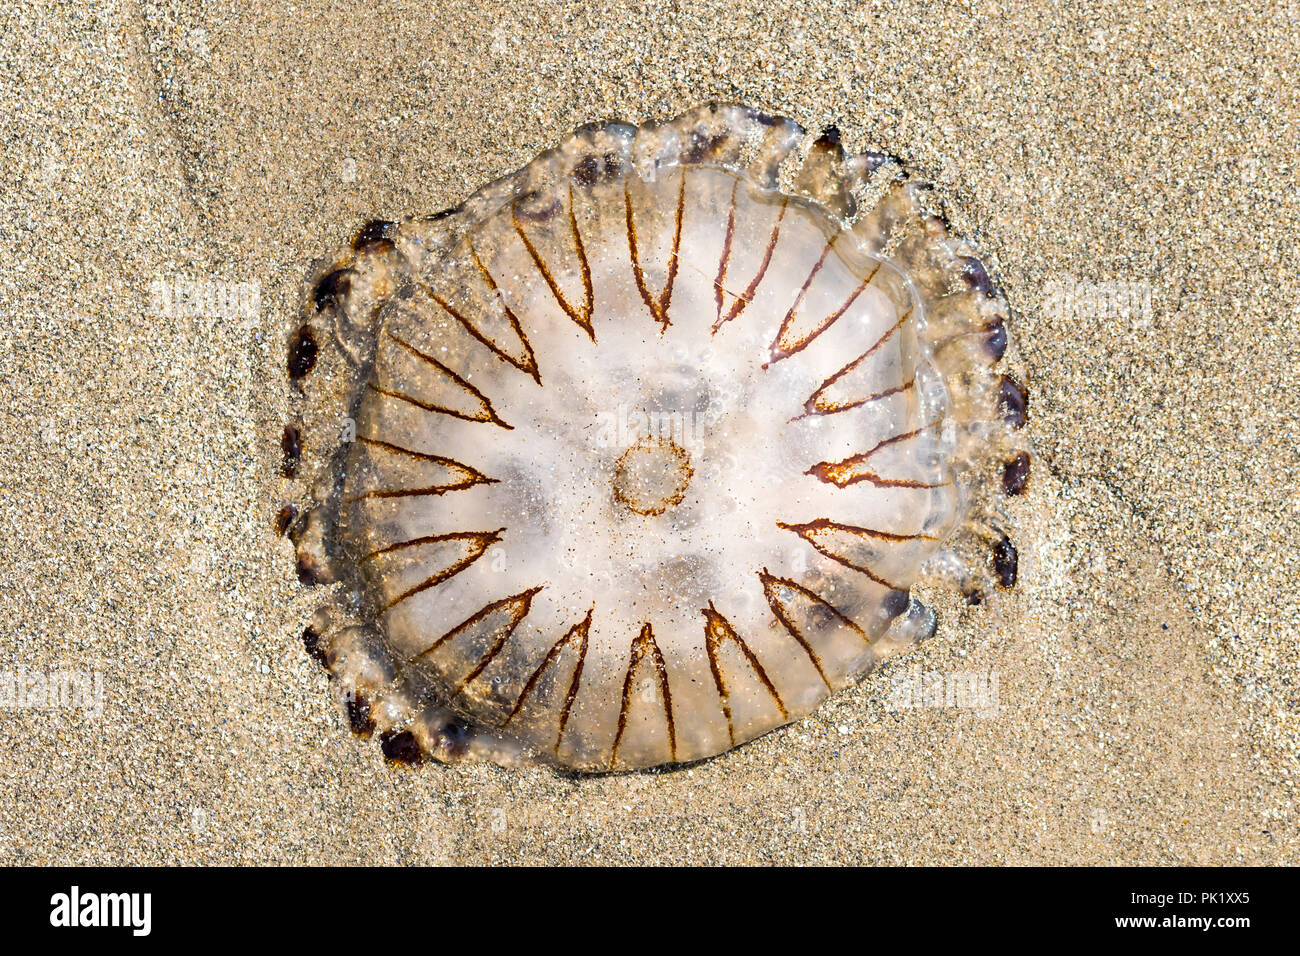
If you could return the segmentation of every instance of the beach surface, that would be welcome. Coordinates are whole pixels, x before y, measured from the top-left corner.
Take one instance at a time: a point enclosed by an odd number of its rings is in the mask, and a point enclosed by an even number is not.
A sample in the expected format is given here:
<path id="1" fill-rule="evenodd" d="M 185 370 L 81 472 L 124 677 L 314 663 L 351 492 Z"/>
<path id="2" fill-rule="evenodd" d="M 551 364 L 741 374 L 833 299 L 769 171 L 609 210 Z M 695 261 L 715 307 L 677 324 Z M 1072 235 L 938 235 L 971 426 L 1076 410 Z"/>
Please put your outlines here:
<path id="1" fill-rule="evenodd" d="M 519 863 L 1295 863 L 1300 741 L 1300 339 L 1298 5 L 943 3 L 486 3 L 305 0 L 296 3 L 56 2 L 0 5 L 0 256 L 0 674 L 12 688 L 38 679 L 88 690 L 56 701 L 9 698 L 0 712 L 0 864 Z M 589 121 L 662 119 L 713 100 L 743 102 L 818 129 L 837 123 L 847 148 L 893 152 L 936 184 L 957 229 L 980 244 L 1014 312 L 1011 330 L 1028 386 L 1035 461 L 1029 492 L 1013 505 L 1021 583 L 978 607 L 942 590 L 922 594 L 942 619 L 934 638 L 800 721 L 711 761 L 670 771 L 587 777 L 482 765 L 395 767 L 352 732 L 326 678 L 298 637 L 320 597 L 296 583 L 291 546 L 271 530 L 283 494 L 278 445 L 288 406 L 283 347 L 313 261 L 344 244 L 362 222 L 443 210 Z M 176 288 L 211 297 L 201 310 L 178 309 Z"/>

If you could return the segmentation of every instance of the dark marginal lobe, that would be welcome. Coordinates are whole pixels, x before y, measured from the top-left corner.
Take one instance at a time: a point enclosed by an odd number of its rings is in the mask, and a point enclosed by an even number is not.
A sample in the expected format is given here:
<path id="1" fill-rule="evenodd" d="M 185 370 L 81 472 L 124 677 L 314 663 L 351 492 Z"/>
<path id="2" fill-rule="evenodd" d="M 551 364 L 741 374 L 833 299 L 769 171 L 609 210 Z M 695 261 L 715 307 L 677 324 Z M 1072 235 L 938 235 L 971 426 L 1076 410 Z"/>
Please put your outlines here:
<path id="1" fill-rule="evenodd" d="M 303 323 L 299 328 L 291 341 L 288 354 L 287 365 L 288 374 L 292 381 L 297 381 L 303 378 L 314 369 L 318 355 L 318 345 L 311 327 Z"/>
<path id="2" fill-rule="evenodd" d="M 282 459 L 281 468 L 281 475 L 286 478 L 295 478 L 301 460 L 302 444 L 300 431 L 295 425 L 285 425 L 281 440 Z"/>

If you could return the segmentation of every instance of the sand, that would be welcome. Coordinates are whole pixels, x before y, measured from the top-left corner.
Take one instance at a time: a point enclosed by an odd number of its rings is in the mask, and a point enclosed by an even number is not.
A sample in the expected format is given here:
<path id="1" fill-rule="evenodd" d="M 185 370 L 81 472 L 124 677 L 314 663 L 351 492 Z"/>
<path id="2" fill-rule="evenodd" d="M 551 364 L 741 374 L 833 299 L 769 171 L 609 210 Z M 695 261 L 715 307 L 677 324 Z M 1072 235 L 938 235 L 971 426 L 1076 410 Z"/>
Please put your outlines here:
<path id="1" fill-rule="evenodd" d="M 1297 479 L 1297 155 L 1296 4 L 1071 6 L 1006 3 L 774 4 L 383 3 L 303 0 L 287 3 L 0 4 L 0 381 L 0 676 L 74 671 L 101 682 L 101 705 L 0 709 L 0 863 L 1271 863 L 1297 860 L 1300 483 Z M 391 768 L 374 742 L 356 739 L 297 635 L 318 599 L 295 583 L 290 550 L 269 528 L 280 496 L 276 443 L 286 407 L 281 341 L 309 266 L 367 219 L 437 211 L 591 120 L 663 118 L 710 99 L 738 100 L 795 117 L 811 130 L 836 121 L 849 147 L 889 149 L 931 177 L 996 265 L 1029 384 L 1036 463 L 1030 493 L 1015 505 L 1022 584 L 979 608 L 934 592 L 942 627 L 925 647 L 793 725 L 712 761 L 670 772 L 587 778 L 474 765 Z M 227 296 L 189 313 L 160 294 L 188 281 L 253 284 L 261 302 L 250 314 Z M 917 677 L 949 686 L 970 674 L 997 688 L 995 708 L 910 701 Z"/>

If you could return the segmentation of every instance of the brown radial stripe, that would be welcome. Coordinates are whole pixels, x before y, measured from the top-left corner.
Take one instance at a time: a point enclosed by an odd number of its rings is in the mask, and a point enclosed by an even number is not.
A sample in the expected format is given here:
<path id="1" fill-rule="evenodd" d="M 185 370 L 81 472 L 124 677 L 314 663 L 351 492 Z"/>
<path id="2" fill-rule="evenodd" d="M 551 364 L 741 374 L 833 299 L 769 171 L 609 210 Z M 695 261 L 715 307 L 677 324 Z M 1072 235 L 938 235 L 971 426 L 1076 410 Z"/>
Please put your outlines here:
<path id="1" fill-rule="evenodd" d="M 578 256 L 583 280 L 585 307 L 585 313 L 587 317 L 586 330 L 594 343 L 596 337 L 591 322 L 591 315 L 594 302 L 594 292 L 591 272 L 583 240 L 578 225 L 574 200 L 573 186 L 570 182 L 569 189 L 569 217 L 571 233 Z"/>
<path id="2" fill-rule="evenodd" d="M 784 720 L 789 720 L 789 715 L 782 699 L 754 653 L 710 601 L 709 608 L 701 610 L 706 619 L 705 629 L 706 647 L 711 671 L 728 726 L 730 744 L 733 748 L 736 744 L 733 720 L 729 700 L 729 694 L 718 663 L 717 654 L 723 638 L 732 640 L 741 651 L 763 685 L 771 695 Z"/>
<path id="3" fill-rule="evenodd" d="M 360 435 L 357 440 L 366 445 L 457 470 L 465 476 L 462 480 L 453 484 L 414 488 L 373 490 L 343 500 L 346 505 L 370 498 L 389 498 L 413 496 L 440 495 L 450 491 L 464 490 L 482 484 L 498 483 L 498 479 L 490 478 L 473 468 L 450 458 L 411 450 L 388 442 Z"/>
<path id="4" fill-rule="evenodd" d="M 383 606 L 378 613 L 383 613 L 412 596 L 437 585 L 461 572 L 478 560 L 491 545 L 499 541 L 505 528 L 492 532 L 455 532 L 424 536 L 386 546 L 363 556 L 358 563 L 369 561 L 405 548 L 447 541 L 471 541 L 474 546 L 469 554 L 410 588 Z"/>
<path id="5" fill-rule="evenodd" d="M 719 318 L 711 329 L 715 335 L 722 325 L 738 317 L 753 298 L 770 265 L 778 239 L 780 229 L 788 204 L 788 197 L 783 195 L 776 221 L 774 225 L 762 260 L 756 273 L 744 291 L 735 301 L 725 317 Z M 720 268 L 720 275 L 725 272 L 727 257 L 730 252 L 730 243 L 725 248 L 722 264 Z"/>
<path id="6" fill-rule="evenodd" d="M 638 246 L 630 188 L 625 182 L 624 191 L 625 216 L 630 258 L 636 284 L 642 298 L 655 321 L 665 328 L 669 325 L 668 310 L 679 263 L 679 254 L 683 223 L 686 179 L 685 170 L 681 170 L 675 218 L 675 229 L 665 285 L 658 297 L 651 296 L 644 272 L 639 260 Z"/>
<path id="7" fill-rule="evenodd" d="M 423 651 L 411 658 L 411 661 L 425 656 L 479 622 L 500 608 L 513 605 L 509 622 L 506 627 L 504 636 L 495 644 L 483 662 L 459 686 L 460 690 L 487 665 L 499 650 L 509 636 L 530 611 L 532 598 L 543 589 L 541 585 L 519 593 L 487 604 L 483 608 L 436 640 Z"/>
<path id="8" fill-rule="evenodd" d="M 573 188 L 569 186 L 569 221 L 582 275 L 585 303 L 581 310 L 574 308 L 568 301 L 535 245 L 527 235 L 513 207 L 511 211 L 513 226 L 539 272 L 562 310 L 587 333 L 593 342 L 596 338 L 591 319 L 594 296 L 591 272 L 585 249 L 578 226 L 573 200 Z"/>
<path id="9" fill-rule="evenodd" d="M 828 690 L 833 689 L 826 676 L 819 656 L 786 613 L 775 596 L 773 585 L 777 580 L 764 569 L 759 575 L 765 597 L 773 614 L 791 636 L 804 650 Z"/>
<path id="10" fill-rule="evenodd" d="M 865 481 L 882 488 L 932 489 L 948 486 L 950 482 L 931 483 L 907 479 L 886 478 L 869 471 L 861 471 L 857 469 L 865 459 L 867 455 L 855 455 L 838 462 L 821 462 L 808 469 L 805 474 L 816 477 L 823 482 L 833 484 L 841 488 Z"/>
<path id="11" fill-rule="evenodd" d="M 715 324 L 712 329 L 715 333 L 722 322 L 722 309 L 724 298 L 724 286 L 731 249 L 734 236 L 736 208 L 736 197 L 739 184 L 738 179 L 733 182 L 731 193 L 728 217 L 723 244 L 723 249 L 719 264 L 718 272 L 714 282 L 716 307 Z"/>
<path id="12" fill-rule="evenodd" d="M 823 607 L 842 624 L 856 633 L 864 643 L 870 645 L 871 641 L 859 625 L 820 595 L 808 588 L 790 579 L 777 577 L 764 568 L 759 574 L 766 594 L 768 590 L 769 583 L 784 586 L 798 592 Z"/>
<path id="13" fill-rule="evenodd" d="M 467 240 L 472 258 L 483 279 L 496 298 L 509 322 L 523 344 L 527 357 L 525 364 L 536 382 L 540 385 L 540 373 L 532 347 L 516 315 L 507 303 L 494 278 L 484 263 L 480 259 L 477 252 L 472 243 Z"/>
<path id="14" fill-rule="evenodd" d="M 539 586 L 508 600 L 517 601 L 523 606 L 512 613 L 510 622 L 479 663 L 472 671 L 458 682 L 451 692 L 448 700 L 453 700 L 476 678 L 480 675 L 497 655 L 523 619 L 530 611 L 532 598 L 542 588 Z"/>
<path id="15" fill-rule="evenodd" d="M 480 331 L 458 310 L 424 283 L 417 283 L 422 290 L 449 315 L 454 319 L 476 340 L 486 347 L 501 360 L 527 374 L 540 384 L 540 374 L 530 347 L 524 338 L 526 357 L 522 360 L 513 357 Z"/>
<path id="16" fill-rule="evenodd" d="M 558 752 L 572 707 L 578 691 L 588 645 L 589 630 L 594 610 L 594 606 L 582 621 L 575 625 L 552 646 L 543 660 L 527 681 L 516 703 L 501 727 L 506 727 L 517 715 L 545 671 L 554 664 L 565 647 L 575 639 L 579 640 L 578 660 L 573 673 L 558 723 L 558 730 L 553 752 Z"/>
<path id="17" fill-rule="evenodd" d="M 380 395 L 407 403 L 424 411 L 439 414 L 444 414 L 463 421 L 493 423 L 507 429 L 514 428 L 497 418 L 480 418 L 452 409 L 430 403 L 398 391 L 385 388 L 368 382 L 366 388 Z"/>
<path id="18" fill-rule="evenodd" d="M 854 456 L 844 461 L 856 463 L 864 461 L 873 455 L 882 448 L 914 438 L 924 433 L 938 428 L 942 422 L 936 421 L 924 426 L 883 439 L 867 451 Z"/>
<path id="19" fill-rule="evenodd" d="M 500 418 L 486 395 L 461 376 L 437 359 L 398 337 L 389 330 L 385 330 L 385 334 L 399 346 L 414 356 L 426 362 L 451 379 L 459 386 L 469 393 L 482 405 L 484 417 L 474 416 L 455 410 L 425 402 L 410 396 L 372 384 L 368 387 L 381 394 L 407 402 L 428 411 L 445 414 L 462 420 L 486 422 L 498 425 L 507 429 L 514 428 Z"/>
<path id="20" fill-rule="evenodd" d="M 654 639 L 651 625 L 647 622 L 632 643 L 629 665 L 625 678 L 616 735 L 610 759 L 611 768 L 616 762 L 620 745 L 625 732 L 631 697 L 633 677 L 646 652 L 652 653 L 664 704 L 670 747 L 670 760 L 676 762 L 676 749 L 675 730 L 667 670 L 661 651 Z"/>
<path id="21" fill-rule="evenodd" d="M 822 384 L 804 404 L 804 416 L 830 414 L 855 408 L 864 404 L 913 387 L 914 382 L 910 380 L 897 388 L 884 391 L 863 399 L 840 405 L 829 404 L 822 401 L 823 394 L 844 376 L 854 370 L 863 362 L 879 350 L 907 320 L 913 314 L 910 306 L 895 323 L 869 349 L 825 380 Z"/>
<path id="22" fill-rule="evenodd" d="M 802 524 L 790 524 L 778 521 L 778 526 L 785 530 L 794 531 L 801 534 L 807 531 L 811 532 L 832 529 L 840 530 L 866 537 L 884 541 L 897 542 L 916 540 L 937 540 L 932 536 L 916 533 L 895 533 L 839 523 L 823 518 Z"/>
<path id="23" fill-rule="evenodd" d="M 796 533 L 824 556 L 841 564 L 864 574 L 874 581 L 893 590 L 903 589 L 879 576 L 868 568 L 855 564 L 844 557 L 829 550 L 817 542 L 812 535 L 830 530 L 835 530 L 858 536 L 893 542 L 916 540 L 937 540 L 930 536 L 917 534 L 903 535 L 833 522 L 828 519 L 821 518 L 804 524 L 793 524 L 777 521 L 778 527 Z"/>
<path id="24" fill-rule="evenodd" d="M 820 258 L 813 268 L 784 319 L 770 350 L 770 361 L 764 364 L 764 368 L 803 350 L 824 331 L 842 317 L 871 283 L 879 272 L 882 264 L 879 260 L 868 277 L 853 290 L 840 308 L 820 322 L 815 329 L 789 347 L 785 347 L 781 344 L 794 321 L 798 306 L 802 301 L 813 280 L 820 270 L 838 235 L 838 233 L 829 240 Z"/>

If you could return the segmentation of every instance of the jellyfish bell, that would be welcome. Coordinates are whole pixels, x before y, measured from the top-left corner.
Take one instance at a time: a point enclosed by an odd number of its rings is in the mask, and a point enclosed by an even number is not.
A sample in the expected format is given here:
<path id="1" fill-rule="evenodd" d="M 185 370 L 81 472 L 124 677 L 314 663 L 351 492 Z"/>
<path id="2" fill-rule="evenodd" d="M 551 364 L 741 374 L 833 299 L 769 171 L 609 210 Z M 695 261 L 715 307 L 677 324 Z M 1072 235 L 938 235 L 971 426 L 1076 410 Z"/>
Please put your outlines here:
<path id="1" fill-rule="evenodd" d="M 286 525 L 304 584 L 334 585 L 309 629 L 309 642 L 395 761 L 468 758 L 603 771 L 709 758 L 808 713 L 828 696 L 934 631 L 935 616 L 909 594 L 918 581 L 942 577 L 976 598 L 1016 582 L 1016 555 L 1002 517 L 1004 499 L 1028 483 L 1024 388 L 996 370 L 1008 346 L 1005 306 L 972 246 L 951 235 L 926 190 L 876 154 L 849 156 L 829 131 L 802 153 L 798 124 L 737 106 L 711 106 L 658 125 L 591 125 L 443 215 L 363 226 L 351 246 L 314 274 L 288 342 L 295 417 L 286 429 L 284 472 L 298 491 Z M 778 172 L 792 164 L 794 192 L 778 189 Z"/>

